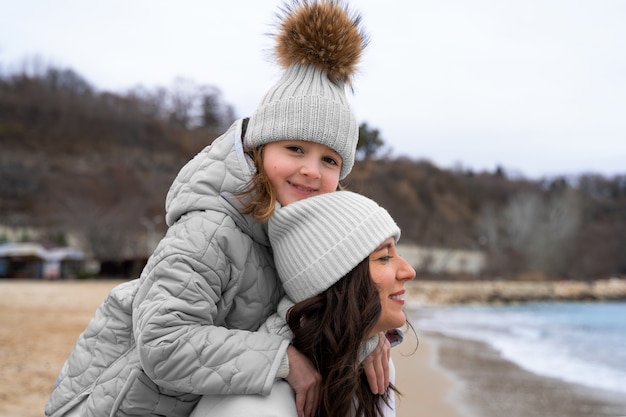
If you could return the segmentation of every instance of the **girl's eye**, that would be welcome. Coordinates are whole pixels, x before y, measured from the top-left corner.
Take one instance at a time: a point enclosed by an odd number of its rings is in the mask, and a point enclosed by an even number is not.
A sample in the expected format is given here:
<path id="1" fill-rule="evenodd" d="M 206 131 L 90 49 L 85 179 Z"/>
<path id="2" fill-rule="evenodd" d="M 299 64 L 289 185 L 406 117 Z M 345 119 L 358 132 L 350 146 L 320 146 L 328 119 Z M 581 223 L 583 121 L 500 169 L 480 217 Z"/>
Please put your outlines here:
<path id="1" fill-rule="evenodd" d="M 390 255 L 385 255 L 379 258 L 379 260 L 383 262 L 387 262 L 391 260 L 393 257 Z"/>
<path id="2" fill-rule="evenodd" d="M 287 145 L 286 149 L 292 152 L 299 153 L 303 153 L 302 149 L 298 146 L 292 145 L 288 146 Z"/>
<path id="3" fill-rule="evenodd" d="M 333 158 L 329 157 L 322 157 L 323 161 L 331 165 L 339 166 L 337 165 L 339 165 L 337 161 Z"/>

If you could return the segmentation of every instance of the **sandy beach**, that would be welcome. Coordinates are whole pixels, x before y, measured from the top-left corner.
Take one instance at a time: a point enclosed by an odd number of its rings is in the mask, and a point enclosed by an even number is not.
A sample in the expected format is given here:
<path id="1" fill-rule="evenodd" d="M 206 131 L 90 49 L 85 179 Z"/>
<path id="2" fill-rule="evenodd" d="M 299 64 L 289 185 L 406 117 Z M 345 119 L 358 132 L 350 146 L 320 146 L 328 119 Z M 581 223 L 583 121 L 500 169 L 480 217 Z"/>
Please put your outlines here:
<path id="1" fill-rule="evenodd" d="M 548 416 L 555 417 L 588 416 L 615 416 L 626 415 L 626 399 L 608 397 L 604 394 L 529 373 L 502 359 L 495 351 L 479 343 L 462 341 L 433 333 L 421 333 L 418 327 L 419 345 L 417 351 L 415 338 L 409 334 L 402 345 L 392 350 L 397 372 L 397 385 L 403 395 L 398 401 L 398 417 L 443 417 Z M 41 417 L 57 373 L 71 350 L 75 341 L 108 291 L 120 281 L 70 281 L 52 282 L 24 280 L 0 281 L 0 415 L 4 417 Z"/>
<path id="2" fill-rule="evenodd" d="M 397 417 L 466 417 L 461 411 L 463 407 L 455 406 L 452 395 L 457 390 L 458 382 L 454 377 L 438 365 L 436 347 L 431 339 L 420 334 L 419 347 L 415 350 L 416 343 L 413 335 L 407 334 L 404 342 L 392 350 L 392 356 L 396 370 L 396 385 L 402 395 L 397 401 Z"/>

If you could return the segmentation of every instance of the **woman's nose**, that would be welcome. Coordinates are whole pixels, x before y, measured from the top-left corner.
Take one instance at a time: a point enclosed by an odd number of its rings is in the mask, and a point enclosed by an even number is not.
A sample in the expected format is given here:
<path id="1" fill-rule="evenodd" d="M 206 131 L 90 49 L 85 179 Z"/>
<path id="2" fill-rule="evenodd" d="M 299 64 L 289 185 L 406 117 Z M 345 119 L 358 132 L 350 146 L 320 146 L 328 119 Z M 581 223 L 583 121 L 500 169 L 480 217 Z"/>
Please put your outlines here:
<path id="1" fill-rule="evenodd" d="M 397 275 L 399 280 L 411 280 L 415 278 L 416 276 L 416 272 L 414 268 L 402 257 L 400 255 L 400 259 L 402 263 L 400 266 L 399 270 Z"/>

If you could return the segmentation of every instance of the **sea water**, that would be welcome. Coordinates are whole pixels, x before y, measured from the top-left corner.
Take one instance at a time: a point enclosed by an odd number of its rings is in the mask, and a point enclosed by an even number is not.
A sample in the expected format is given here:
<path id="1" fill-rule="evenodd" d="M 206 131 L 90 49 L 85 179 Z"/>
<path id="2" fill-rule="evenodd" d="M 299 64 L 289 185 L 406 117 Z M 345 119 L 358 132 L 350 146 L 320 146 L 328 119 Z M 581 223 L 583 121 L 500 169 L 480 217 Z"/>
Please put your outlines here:
<path id="1" fill-rule="evenodd" d="M 412 321 L 418 331 L 423 330 L 435 331 L 452 336 L 485 342 L 497 350 L 505 358 L 534 373 L 592 387 L 626 394 L 626 302 L 612 303 L 536 303 L 520 305 L 486 306 L 456 306 L 429 308 L 411 313 Z"/>

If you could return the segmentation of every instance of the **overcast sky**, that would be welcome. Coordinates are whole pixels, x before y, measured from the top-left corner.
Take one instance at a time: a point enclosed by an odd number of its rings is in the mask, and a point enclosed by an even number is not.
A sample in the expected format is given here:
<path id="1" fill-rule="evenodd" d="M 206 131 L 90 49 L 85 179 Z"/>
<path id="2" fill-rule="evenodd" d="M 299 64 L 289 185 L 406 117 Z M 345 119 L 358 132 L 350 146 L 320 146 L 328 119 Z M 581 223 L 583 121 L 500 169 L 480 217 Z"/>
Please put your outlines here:
<path id="1" fill-rule="evenodd" d="M 626 0 L 415 0 L 407 1 L 351 0 L 351 6 L 360 12 L 372 40 L 361 62 L 353 94 L 348 94 L 358 121 L 378 129 L 394 155 L 428 159 L 442 168 L 462 167 L 475 170 L 493 170 L 500 165 L 508 171 L 528 178 L 595 173 L 609 176 L 626 173 Z M 274 42 L 268 35 L 282 0 L 19 0 L 0 0 L 0 70 L 16 69 L 25 60 L 38 56 L 50 65 L 73 68 L 97 89 L 123 93 L 136 85 L 170 87 L 178 76 L 199 84 L 217 86 L 238 116 L 249 116 L 281 72 L 267 54 Z"/>

